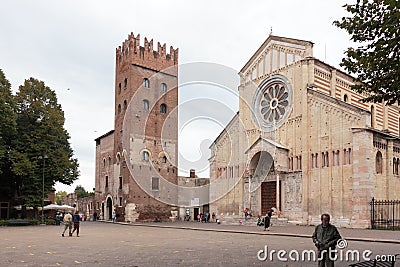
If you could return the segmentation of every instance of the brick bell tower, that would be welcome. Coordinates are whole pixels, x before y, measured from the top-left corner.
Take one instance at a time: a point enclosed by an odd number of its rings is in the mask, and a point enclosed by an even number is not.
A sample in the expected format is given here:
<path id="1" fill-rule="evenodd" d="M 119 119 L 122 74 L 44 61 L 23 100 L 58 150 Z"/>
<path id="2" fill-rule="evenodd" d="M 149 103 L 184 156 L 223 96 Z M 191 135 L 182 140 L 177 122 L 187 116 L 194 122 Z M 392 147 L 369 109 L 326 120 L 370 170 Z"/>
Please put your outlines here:
<path id="1" fill-rule="evenodd" d="M 166 44 L 157 43 L 157 50 L 153 50 L 153 40 L 144 39 L 144 45 L 140 46 L 140 33 L 135 37 L 132 32 L 125 41 L 116 50 L 115 104 L 114 135 L 114 195 L 112 200 L 115 212 L 120 215 L 118 221 L 152 220 L 158 218 L 167 218 L 171 216 L 171 211 L 176 209 L 175 205 L 177 196 L 177 192 L 170 188 L 165 188 L 160 181 L 165 181 L 169 184 L 177 185 L 178 131 L 178 49 L 171 46 L 167 52 Z"/>

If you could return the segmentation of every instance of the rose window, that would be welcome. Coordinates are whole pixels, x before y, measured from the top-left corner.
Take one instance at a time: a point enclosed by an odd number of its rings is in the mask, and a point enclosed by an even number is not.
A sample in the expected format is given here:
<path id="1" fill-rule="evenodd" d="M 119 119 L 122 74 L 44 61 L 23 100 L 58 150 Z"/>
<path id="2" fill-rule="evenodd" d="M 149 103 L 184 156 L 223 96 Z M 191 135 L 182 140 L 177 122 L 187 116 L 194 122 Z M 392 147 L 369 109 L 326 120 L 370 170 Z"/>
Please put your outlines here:
<path id="1" fill-rule="evenodd" d="M 274 121 L 278 121 L 284 116 L 286 112 L 286 108 L 287 108 L 289 104 L 288 99 L 288 93 L 283 84 L 277 84 L 271 86 L 265 90 L 261 104 L 261 113 L 264 120 L 270 123 Z"/>
<path id="2" fill-rule="evenodd" d="M 292 89 L 287 79 L 283 76 L 278 74 L 270 77 L 263 81 L 257 89 L 253 99 L 253 116 L 256 122 L 263 131 L 273 131 L 285 121 L 289 114 L 292 103 Z"/>

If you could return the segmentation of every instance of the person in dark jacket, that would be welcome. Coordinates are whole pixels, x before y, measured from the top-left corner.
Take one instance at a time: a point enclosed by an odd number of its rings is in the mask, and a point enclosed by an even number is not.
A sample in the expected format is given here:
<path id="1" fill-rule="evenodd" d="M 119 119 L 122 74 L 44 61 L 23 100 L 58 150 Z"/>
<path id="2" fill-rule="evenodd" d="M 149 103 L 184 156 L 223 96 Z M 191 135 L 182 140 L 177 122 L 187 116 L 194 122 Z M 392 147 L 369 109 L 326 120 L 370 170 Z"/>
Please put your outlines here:
<path id="1" fill-rule="evenodd" d="M 316 227 L 314 232 L 312 236 L 313 241 L 318 250 L 318 267 L 333 267 L 334 265 L 335 249 L 337 242 L 342 238 L 337 229 L 334 225 L 330 224 L 330 215 L 325 213 L 321 215 L 321 224 Z"/>
<path id="2" fill-rule="evenodd" d="M 268 232 L 271 225 L 271 220 L 272 214 L 271 210 L 269 210 L 266 215 L 264 219 L 264 232 L 266 229 Z"/>
<path id="3" fill-rule="evenodd" d="M 72 220 L 74 227 L 72 232 L 71 235 L 76 231 L 77 231 L 77 237 L 79 237 L 79 231 L 80 221 L 81 219 L 79 214 L 78 211 L 76 211 L 72 218 Z"/>

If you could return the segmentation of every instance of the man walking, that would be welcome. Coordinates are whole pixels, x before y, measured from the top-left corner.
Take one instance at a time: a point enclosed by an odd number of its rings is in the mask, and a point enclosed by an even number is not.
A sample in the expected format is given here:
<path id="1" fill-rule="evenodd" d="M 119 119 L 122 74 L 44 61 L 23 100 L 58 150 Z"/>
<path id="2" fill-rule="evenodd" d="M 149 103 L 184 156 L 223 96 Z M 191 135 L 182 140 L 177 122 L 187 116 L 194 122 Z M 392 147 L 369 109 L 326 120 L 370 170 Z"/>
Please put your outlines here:
<path id="1" fill-rule="evenodd" d="M 77 237 L 79 237 L 79 228 L 80 220 L 80 216 L 78 212 L 77 210 L 73 216 L 72 220 L 74 225 L 74 228 L 71 234 L 72 237 L 72 235 L 76 230 L 77 232 Z"/>
<path id="2" fill-rule="evenodd" d="M 72 231 L 72 216 L 70 212 L 66 213 L 68 214 L 65 214 L 63 221 L 64 225 L 64 230 L 62 234 L 62 237 L 64 237 L 65 232 L 68 227 L 69 231 L 69 236 L 72 236 L 71 229 Z"/>
<path id="3" fill-rule="evenodd" d="M 334 267 L 335 250 L 334 252 L 337 242 L 341 239 L 341 237 L 336 227 L 330 224 L 330 215 L 325 213 L 321 215 L 321 224 L 316 227 L 314 232 L 312 236 L 313 241 L 318 250 L 318 267 Z"/>

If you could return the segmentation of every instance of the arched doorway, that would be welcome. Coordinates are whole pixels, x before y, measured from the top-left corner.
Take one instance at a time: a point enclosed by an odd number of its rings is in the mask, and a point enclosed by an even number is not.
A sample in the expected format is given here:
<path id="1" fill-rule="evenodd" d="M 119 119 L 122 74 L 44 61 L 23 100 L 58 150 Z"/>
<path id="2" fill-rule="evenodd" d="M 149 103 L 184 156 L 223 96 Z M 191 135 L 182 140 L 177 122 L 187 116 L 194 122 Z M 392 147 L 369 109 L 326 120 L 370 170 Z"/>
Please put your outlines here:
<path id="1" fill-rule="evenodd" d="M 111 220 L 112 218 L 113 205 L 112 204 L 112 199 L 113 198 L 109 197 L 107 199 L 106 209 L 107 207 L 107 217 L 104 219 L 108 220 Z"/>
<path id="2" fill-rule="evenodd" d="M 269 152 L 265 151 L 260 151 L 255 154 L 252 158 L 249 165 L 249 175 L 251 187 L 250 185 L 249 190 L 249 203 L 257 201 L 255 200 L 251 200 L 252 196 L 251 192 L 253 192 L 257 189 L 260 188 L 259 194 L 261 207 L 259 207 L 259 211 L 264 215 L 269 210 L 273 207 L 277 207 L 279 209 L 277 201 L 277 191 L 281 186 L 277 187 L 277 181 L 275 171 L 274 164 L 274 160 L 272 156 Z M 268 179 L 269 175 L 272 179 Z M 280 198 L 280 193 L 278 195 Z"/>
<path id="3" fill-rule="evenodd" d="M 270 153 L 269 153 L 265 151 L 260 151 L 255 154 L 252 158 L 249 165 L 249 172 L 253 179 L 255 179 L 260 182 L 264 181 L 269 172 L 274 170 L 274 162 L 273 158 Z"/>

